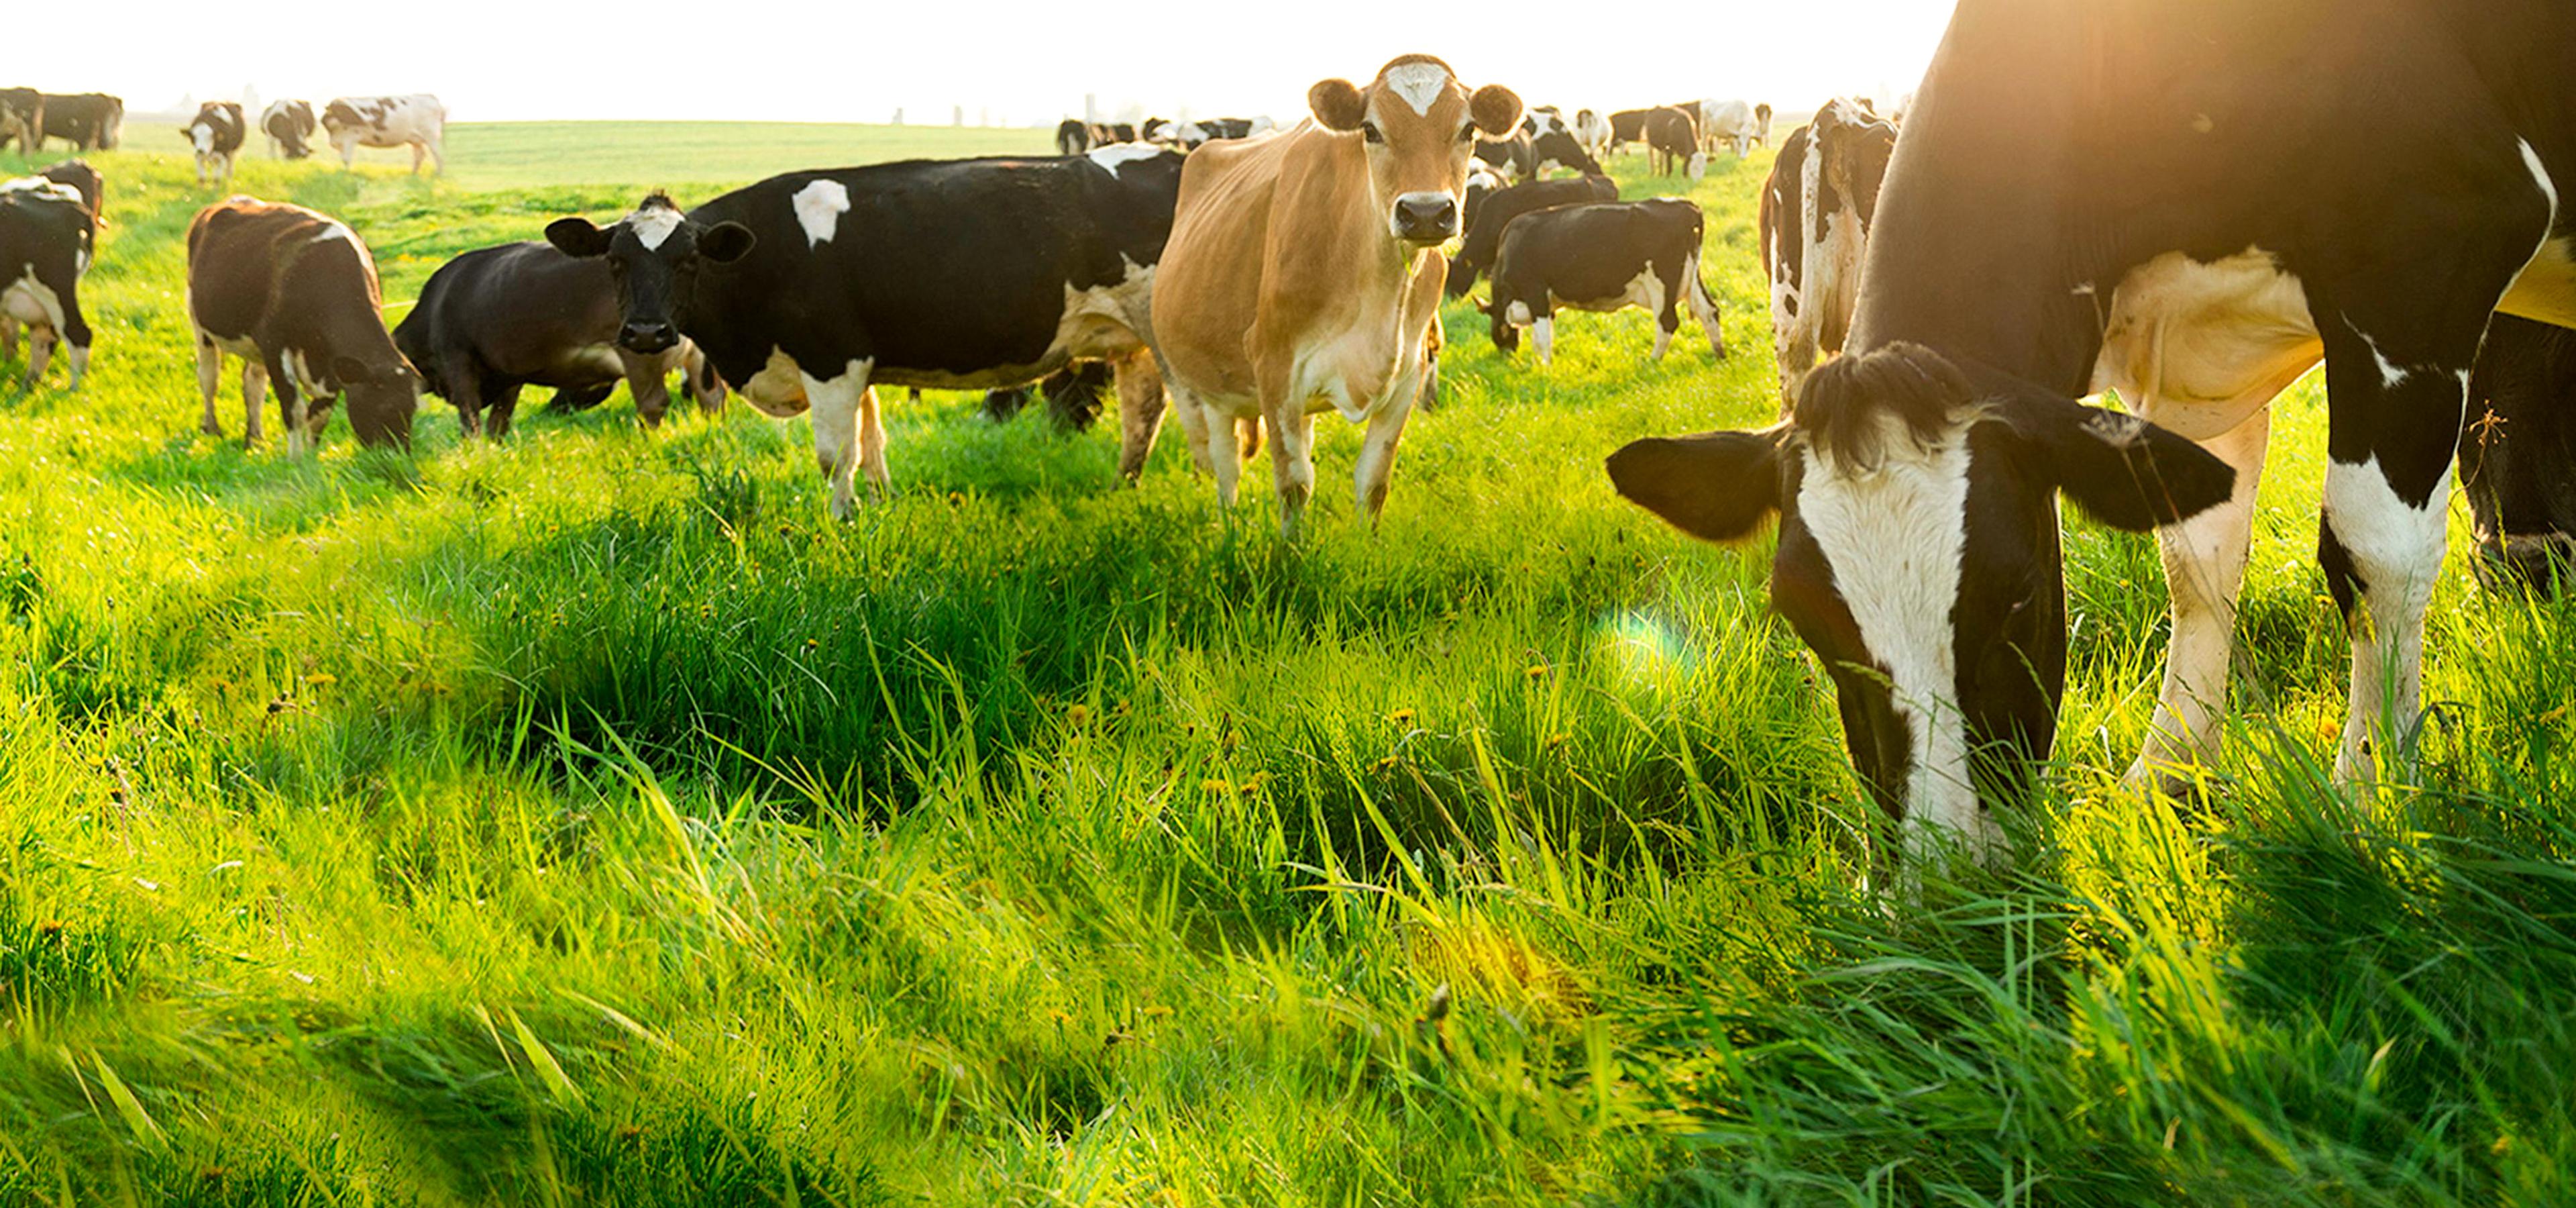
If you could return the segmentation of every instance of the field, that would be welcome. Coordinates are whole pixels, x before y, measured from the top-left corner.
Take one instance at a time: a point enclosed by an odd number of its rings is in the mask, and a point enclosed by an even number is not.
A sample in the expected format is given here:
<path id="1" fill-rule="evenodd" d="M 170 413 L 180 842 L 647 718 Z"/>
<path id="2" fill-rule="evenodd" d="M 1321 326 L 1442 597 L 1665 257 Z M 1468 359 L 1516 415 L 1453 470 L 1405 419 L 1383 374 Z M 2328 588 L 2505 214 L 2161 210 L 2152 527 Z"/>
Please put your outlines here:
<path id="1" fill-rule="evenodd" d="M 835 525 L 800 422 L 774 423 L 741 406 L 645 433 L 621 395 L 591 413 L 528 415 L 502 445 L 460 443 L 451 409 L 425 400 L 413 454 L 361 453 L 338 424 L 314 461 L 243 447 L 229 382 L 222 439 L 203 436 L 181 297 L 184 224 L 205 200 L 175 142 L 139 130 L 103 167 L 113 222 L 83 292 L 99 336 L 86 389 L 0 387 L 0 1204 L 407 1205 L 991 1204 L 2550 1204 L 2576 1198 L 2576 609 L 2480 589 L 2457 553 L 2436 600 L 2423 718 L 2381 787 L 2337 791 L 2319 771 L 2339 723 L 2347 640 L 2312 559 L 2325 424 L 2313 378 L 2282 401 L 2242 623 L 2233 743 L 2205 808 L 2182 813 L 2117 786 L 2152 711 L 2165 604 L 2152 540 L 2072 525 L 2072 665 L 2053 785 L 2021 822 L 2021 867 L 1884 901 L 1861 891 L 1860 817 L 1827 687 L 1766 601 L 1764 552 L 1700 548 L 1613 497 L 1600 460 L 1633 436 L 1765 423 L 1774 408 L 1752 200 L 1770 153 L 1720 161 L 1698 187 L 1732 359 L 1685 340 L 1653 367 L 1645 315 L 1569 317 L 1552 370 L 1496 356 L 1470 308 L 1452 307 L 1445 405 L 1414 419 L 1382 525 L 1355 518 L 1347 487 L 1357 432 L 1321 424 L 1318 507 L 1302 537 L 1281 541 L 1260 462 L 1230 515 L 1169 432 L 1138 488 L 1116 481 L 1114 434 L 982 419 L 971 396 L 887 399 L 896 498 Z M 460 126 L 448 179 L 246 158 L 237 188 L 344 216 L 376 250 L 397 303 L 448 256 L 577 211 L 610 218 L 660 182 L 692 201 L 774 170 L 924 151 L 1032 150 L 1042 131 Z M 1632 196 L 1683 190 L 1635 156 L 1613 166 Z"/>

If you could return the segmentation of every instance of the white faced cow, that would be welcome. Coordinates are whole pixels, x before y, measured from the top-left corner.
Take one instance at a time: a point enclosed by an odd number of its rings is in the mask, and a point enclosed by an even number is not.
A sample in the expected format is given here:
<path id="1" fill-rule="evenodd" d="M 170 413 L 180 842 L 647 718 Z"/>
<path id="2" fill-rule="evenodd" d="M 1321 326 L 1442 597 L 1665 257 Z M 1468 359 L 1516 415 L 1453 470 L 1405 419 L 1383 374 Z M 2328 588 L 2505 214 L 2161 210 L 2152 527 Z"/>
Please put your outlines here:
<path id="1" fill-rule="evenodd" d="M 334 98 L 324 107 L 321 122 L 327 138 L 343 159 L 344 167 L 352 166 L 357 147 L 388 148 L 408 146 L 412 149 L 412 173 L 418 175 L 425 155 L 434 163 L 434 171 L 444 173 L 443 139 L 446 110 L 433 94 L 395 96 Z"/>
<path id="2" fill-rule="evenodd" d="M 243 108 L 238 102 L 204 102 L 197 114 L 181 132 L 181 136 L 192 144 L 200 187 L 212 183 L 220 190 L 229 188 L 234 161 L 245 140 L 246 130 Z"/>

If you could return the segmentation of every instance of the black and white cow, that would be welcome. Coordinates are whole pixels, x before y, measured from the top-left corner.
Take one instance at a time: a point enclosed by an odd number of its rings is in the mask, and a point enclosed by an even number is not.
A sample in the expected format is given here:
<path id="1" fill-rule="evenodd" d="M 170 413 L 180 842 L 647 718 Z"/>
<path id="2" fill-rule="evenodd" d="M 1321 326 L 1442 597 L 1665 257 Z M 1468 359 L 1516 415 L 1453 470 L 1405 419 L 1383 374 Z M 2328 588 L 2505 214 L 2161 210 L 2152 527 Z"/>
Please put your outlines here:
<path id="1" fill-rule="evenodd" d="M 1605 159 L 1611 152 L 1614 143 L 1615 129 L 1610 118 L 1588 108 L 1579 109 L 1571 128 L 1577 142 L 1596 162 Z"/>
<path id="2" fill-rule="evenodd" d="M 15 356 L 15 327 L 21 323 L 29 328 L 29 353 L 23 385 L 29 389 L 44 376 L 57 342 L 68 346 L 69 389 L 79 390 L 89 357 L 92 333 L 79 303 L 78 286 L 94 255 L 95 223 L 88 205 L 75 187 L 42 178 L 32 177 L 0 183 L 0 354 Z"/>
<path id="3" fill-rule="evenodd" d="M 1994 810 L 2051 750 L 2067 649 L 2057 495 L 2122 529 L 2160 528 L 2173 618 L 2163 690 L 2134 778 L 2166 781 L 2219 751 L 2236 610 L 2274 395 L 2323 357 L 2331 413 L 2319 561 L 2350 626 L 2353 671 L 2337 774 L 2371 778 L 2388 729 L 2417 723 L 2424 615 L 2445 554 L 2447 501 L 2472 368 L 2495 311 L 2576 325 L 2576 93 L 2563 68 L 2576 10 L 2557 5 L 2463 6 L 2452 0 L 2278 0 L 2256 5 L 2193 0 L 1962 0 L 1910 115 L 1882 194 L 1847 352 L 1810 375 L 1784 427 L 1632 444 L 1609 467 L 1620 491 L 1693 533 L 1723 541 L 1780 516 L 1773 600 L 1833 673 L 1852 759 L 1877 799 L 1917 838 L 1948 831 L 1988 854 L 2001 842 Z M 2077 396 L 2113 387 L 2144 419 L 2083 406 Z"/>
<path id="4" fill-rule="evenodd" d="M 680 370 L 702 410 L 714 411 L 725 391 L 687 340 L 654 354 L 638 353 L 616 345 L 621 321 L 613 271 L 604 259 L 569 257 L 546 243 L 519 242 L 465 252 L 439 268 L 429 279 L 413 308 L 392 334 L 396 347 L 421 375 L 423 387 L 456 407 L 464 433 L 499 438 L 508 433 L 520 392 L 527 384 L 554 388 L 554 405 L 576 410 L 599 403 L 624 379 L 646 426 L 658 426 L 669 407 L 668 374 Z"/>
<path id="5" fill-rule="evenodd" d="M 0 88 L 0 150 L 5 150 L 15 141 L 22 156 L 32 156 L 39 148 L 44 128 L 43 110 L 44 94 L 35 89 L 23 88 Z"/>
<path id="6" fill-rule="evenodd" d="M 260 127 L 267 137 L 273 157 L 290 160 L 304 159 L 311 154 L 309 141 L 318 128 L 316 114 L 308 101 L 280 99 L 271 103 L 261 114 Z"/>
<path id="7" fill-rule="evenodd" d="M 1533 179 L 1544 178 L 1550 171 L 1569 170 L 1583 176 L 1600 175 L 1603 170 L 1599 162 L 1585 147 L 1579 138 L 1560 119 L 1555 127 L 1530 137 L 1531 175 Z"/>
<path id="8" fill-rule="evenodd" d="M 1505 230 L 1514 220 L 1527 213 L 1553 206 L 1618 200 L 1618 185 L 1607 176 L 1593 176 L 1580 179 L 1524 182 L 1492 193 L 1475 206 L 1474 220 L 1466 226 L 1461 248 L 1446 269 L 1445 288 L 1448 298 L 1465 297 L 1479 277 L 1496 262 Z"/>
<path id="9" fill-rule="evenodd" d="M 1461 225 L 1461 230 L 1473 232 L 1483 204 L 1491 195 L 1507 187 L 1507 183 L 1489 169 L 1480 164 L 1472 164 L 1464 186 Z"/>
<path id="10" fill-rule="evenodd" d="M 1092 126 L 1079 119 L 1068 118 L 1060 123 L 1055 133 L 1055 144 L 1060 155 L 1069 156 L 1083 154 L 1092 148 Z"/>
<path id="11" fill-rule="evenodd" d="M 1509 183 L 1521 183 L 1535 180 L 1537 167 L 1531 135 L 1525 130 L 1514 130 L 1500 138 L 1490 138 L 1478 134 L 1470 168 L 1480 165 Z"/>
<path id="12" fill-rule="evenodd" d="M 1822 108 L 1810 125 L 1798 128 L 1783 143 L 1762 192 L 1759 215 L 1763 261 L 1770 286 L 1772 323 L 1784 414 L 1819 357 L 1841 352 L 1856 302 L 1870 226 L 1897 135 L 1894 127 L 1850 100 L 1837 98 Z"/>
<path id="13" fill-rule="evenodd" d="M 1171 229 L 1184 155 L 1139 144 L 1107 147 L 1073 158 L 921 161 L 785 174 L 717 198 L 685 214 L 659 194 L 606 230 L 582 218 L 562 218 L 546 228 L 549 241 L 573 256 L 608 256 L 618 271 L 624 348 L 654 354 L 688 337 L 746 401 L 775 416 L 812 409 L 816 450 L 838 517 L 854 510 L 853 473 L 863 468 L 874 490 L 891 488 L 874 385 L 987 390 L 1035 381 L 1077 360 L 1110 360 L 1120 367 L 1124 473 L 1137 475 L 1163 413 L 1161 384 L 1149 348 L 1153 278 Z"/>
<path id="14" fill-rule="evenodd" d="M 229 190 L 234 160 L 247 137 L 243 107 L 235 101 L 210 101 L 202 104 L 197 114 L 181 131 L 181 137 L 192 145 L 199 185 L 215 184 L 219 190 Z"/>
<path id="15" fill-rule="evenodd" d="M 1492 298 L 1484 307 L 1495 346 L 1506 354 L 1517 350 L 1519 328 L 1533 328 L 1533 344 L 1542 367 L 1553 359 L 1554 313 L 1560 310 L 1611 312 L 1639 305 L 1655 315 L 1659 330 L 1649 359 L 1660 362 L 1680 328 L 1685 308 L 1700 326 L 1717 360 L 1727 356 L 1716 305 L 1698 274 L 1705 218 L 1697 204 L 1676 197 L 1649 200 L 1562 205 L 1529 212 L 1512 221 L 1504 232 L 1492 276 Z"/>
<path id="16" fill-rule="evenodd" d="M 122 98 L 100 93 L 82 94 L 45 94 L 42 98 L 42 132 L 37 140 L 39 150 L 47 139 L 60 138 L 68 140 L 79 153 L 116 149 L 120 141 L 124 110 Z"/>
<path id="17" fill-rule="evenodd" d="M 57 162 L 38 171 L 38 177 L 72 188 L 77 192 L 97 227 L 105 228 L 103 177 L 94 167 L 82 159 L 77 158 Z"/>
<path id="18" fill-rule="evenodd" d="M 1253 118 L 1213 118 L 1195 119 L 1169 124 L 1159 131 L 1163 139 L 1156 140 L 1152 134 L 1147 135 L 1147 141 L 1163 141 L 1187 151 L 1217 139 L 1241 139 L 1269 132 L 1276 127 L 1270 118 L 1265 116 Z"/>
<path id="19" fill-rule="evenodd" d="M 1611 113 L 1607 120 L 1611 128 L 1610 150 L 1614 153 L 1624 149 L 1628 144 L 1645 142 L 1648 119 L 1655 110 L 1651 108 L 1618 111 Z"/>
<path id="20" fill-rule="evenodd" d="M 1680 170 L 1695 182 L 1705 176 L 1708 159 L 1699 142 L 1697 119 L 1689 110 L 1678 106 L 1667 106 L 1648 113 L 1645 125 L 1645 137 L 1650 153 L 1650 169 L 1657 175 L 1669 176 Z"/>
<path id="21" fill-rule="evenodd" d="M 2472 378 L 2459 456 L 2460 483 L 2471 504 L 2481 569 L 2492 582 L 2497 571 L 2528 585 L 2576 587 L 2576 474 L 2569 471 L 2576 466 L 2576 331 L 2501 313 L 2491 323 Z"/>
<path id="22" fill-rule="evenodd" d="M 412 152 L 412 173 L 418 175 L 425 155 L 434 163 L 434 173 L 444 173 L 443 138 L 446 112 L 442 103 L 432 94 L 335 98 L 326 104 L 320 119 L 327 138 L 343 159 L 344 167 L 353 166 L 357 147 L 388 148 L 409 146 Z"/>

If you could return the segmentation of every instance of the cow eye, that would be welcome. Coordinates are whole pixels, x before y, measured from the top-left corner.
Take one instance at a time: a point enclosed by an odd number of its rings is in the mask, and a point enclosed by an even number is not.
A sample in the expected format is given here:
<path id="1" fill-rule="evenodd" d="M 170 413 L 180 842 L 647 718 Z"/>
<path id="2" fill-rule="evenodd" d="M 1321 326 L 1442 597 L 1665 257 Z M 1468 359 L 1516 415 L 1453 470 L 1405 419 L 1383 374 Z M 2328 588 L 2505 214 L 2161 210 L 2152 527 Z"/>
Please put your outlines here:
<path id="1" fill-rule="evenodd" d="M 1363 122 L 1362 131 L 1365 141 L 1371 144 L 1382 144 L 1386 141 L 1383 133 L 1374 122 Z"/>
<path id="2" fill-rule="evenodd" d="M 1458 138 L 1461 143 L 1472 142 L 1476 133 L 1476 126 L 1472 122 L 1462 126 Z"/>

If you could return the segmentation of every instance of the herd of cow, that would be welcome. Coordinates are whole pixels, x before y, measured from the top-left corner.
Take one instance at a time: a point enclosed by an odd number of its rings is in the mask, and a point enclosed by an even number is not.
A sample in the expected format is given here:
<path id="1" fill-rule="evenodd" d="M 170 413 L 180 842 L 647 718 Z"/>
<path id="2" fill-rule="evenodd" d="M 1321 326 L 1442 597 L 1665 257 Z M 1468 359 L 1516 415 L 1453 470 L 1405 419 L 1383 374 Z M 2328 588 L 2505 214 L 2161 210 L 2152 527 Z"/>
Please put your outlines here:
<path id="1" fill-rule="evenodd" d="M 2461 11 L 2446 0 L 2064 3 L 2054 0 L 1962 0 L 1920 94 L 1889 113 L 1838 99 L 1783 142 L 1759 201 L 1782 403 L 1776 427 L 1632 442 L 1607 465 L 1616 490 L 1695 536 L 1733 542 L 1777 520 L 1773 603 L 1830 670 L 1853 765 L 1906 840 L 2003 851 L 1997 808 L 2018 798 L 2052 747 L 2068 640 L 2057 500 L 2162 541 L 2174 625 L 2158 711 L 2132 777 L 2171 788 L 2216 754 L 2271 399 L 2323 360 L 2331 425 L 2318 558 L 2352 631 L 2352 679 L 2338 774 L 2370 778 L 2387 734 L 2415 722 L 2423 630 L 2456 466 L 2466 470 L 2481 541 L 2524 569 L 2547 574 L 2576 523 L 2562 400 L 2575 391 L 2576 223 L 2558 182 L 2576 178 L 2576 113 L 2553 56 L 2576 35 L 2576 10 Z M 1408 415 L 1437 394 L 1441 299 L 1492 278 L 1484 311 L 1506 351 L 1526 327 L 1546 359 L 1556 310 L 1644 305 L 1658 314 L 1660 357 L 1688 310 L 1723 357 L 1713 301 L 1698 276 L 1702 217 L 1686 200 L 1617 201 L 1599 156 L 1635 140 L 1680 171 L 1768 137 L 1768 107 L 1700 104 L 1565 119 L 1418 54 L 1392 60 L 1368 84 L 1323 80 L 1293 128 L 1200 122 L 1105 130 L 1068 122 L 1059 157 L 910 163 L 784 174 L 687 209 L 657 192 L 609 227 L 566 216 L 535 242 L 467 254 L 439 270 L 411 317 L 387 334 L 366 249 L 344 224 L 240 197 L 207 208 L 189 234 L 189 289 L 210 432 L 222 355 L 241 354 L 253 435 L 262 389 L 275 389 L 299 444 L 344 393 L 362 440 L 402 440 L 421 383 L 456 402 L 468 430 L 501 431 L 522 385 L 549 385 L 579 404 L 627 377 L 649 422 L 667 406 L 663 374 L 679 368 L 703 406 L 730 388 L 770 415 L 808 412 L 837 516 L 888 481 L 876 385 L 1012 391 L 1081 363 L 1117 382 L 1125 474 L 1139 473 L 1167 411 L 1228 504 L 1242 466 L 1268 440 L 1282 521 L 1292 529 L 1313 489 L 1312 417 L 1330 410 L 1366 428 L 1354 480 L 1361 510 L 1380 509 Z M 78 186 L 37 179 L 0 187 L 0 270 L 23 265 L 0 308 L 86 346 L 70 290 L 92 238 Z M 2372 99 L 2401 81 L 2417 102 L 2394 111 Z M 2079 401 L 2113 391 L 2127 414 Z"/>

